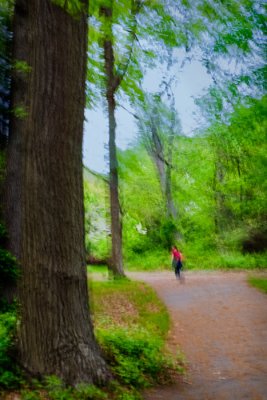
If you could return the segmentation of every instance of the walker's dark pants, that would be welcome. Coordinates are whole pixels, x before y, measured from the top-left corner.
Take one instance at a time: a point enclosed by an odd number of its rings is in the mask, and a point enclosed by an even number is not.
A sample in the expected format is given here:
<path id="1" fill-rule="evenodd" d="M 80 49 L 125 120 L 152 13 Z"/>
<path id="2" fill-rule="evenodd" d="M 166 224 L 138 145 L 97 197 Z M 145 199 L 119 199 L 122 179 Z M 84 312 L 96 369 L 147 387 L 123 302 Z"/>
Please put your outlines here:
<path id="1" fill-rule="evenodd" d="M 180 279 L 180 272 L 182 268 L 182 263 L 179 259 L 179 262 L 178 260 L 175 268 L 175 274 L 177 279 Z"/>

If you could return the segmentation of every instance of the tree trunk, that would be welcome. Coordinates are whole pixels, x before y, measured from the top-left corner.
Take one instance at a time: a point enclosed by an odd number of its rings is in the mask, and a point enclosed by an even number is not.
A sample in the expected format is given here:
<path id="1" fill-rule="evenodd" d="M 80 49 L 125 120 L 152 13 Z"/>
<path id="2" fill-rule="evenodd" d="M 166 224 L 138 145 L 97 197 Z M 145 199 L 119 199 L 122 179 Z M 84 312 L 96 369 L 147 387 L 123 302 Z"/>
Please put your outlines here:
<path id="1" fill-rule="evenodd" d="M 123 264 L 122 251 L 122 227 L 120 207 L 119 199 L 118 180 L 118 167 L 116 151 L 115 130 L 116 130 L 115 111 L 115 101 L 111 98 L 108 105 L 109 121 L 109 144 L 110 166 L 110 197 L 111 219 L 112 252 L 111 266 L 112 270 L 114 276 L 124 276 Z"/>
<path id="2" fill-rule="evenodd" d="M 109 8 L 104 6 L 100 9 L 100 13 L 105 19 L 103 30 L 105 33 L 104 41 L 103 45 L 104 49 L 105 71 L 106 75 L 106 97 L 108 105 L 109 131 L 109 153 L 110 175 L 109 177 L 110 193 L 111 229 L 112 245 L 111 269 L 114 276 L 117 277 L 124 277 L 122 250 L 122 225 L 119 200 L 118 177 L 118 164 L 116 150 L 116 130 L 115 109 L 116 105 L 115 100 L 115 94 L 120 82 L 120 78 L 114 73 L 114 54 L 112 40 L 112 4 Z"/>
<path id="3" fill-rule="evenodd" d="M 218 151 L 216 155 L 217 159 L 215 160 L 214 181 L 214 188 L 215 210 L 215 234 L 221 234 L 231 223 L 229 212 L 227 208 L 226 203 L 225 195 L 222 190 L 222 186 L 224 181 L 225 172 L 224 171 L 224 166 L 220 160 L 223 159 L 223 154 Z"/>
<path id="4" fill-rule="evenodd" d="M 165 200 L 166 206 L 166 217 L 175 220 L 177 217 L 177 211 L 173 202 L 172 195 L 171 177 L 172 161 L 173 136 L 170 136 L 166 139 L 168 140 L 167 147 L 167 159 L 165 158 L 164 149 L 164 145 L 158 134 L 156 125 L 152 117 L 151 122 L 151 155 L 154 162 L 158 171 L 160 186 Z"/>
<path id="5" fill-rule="evenodd" d="M 178 213 L 173 200 L 172 191 L 172 161 L 173 149 L 174 135 L 170 135 L 168 138 L 167 149 L 167 155 L 166 176 L 166 194 L 167 210 L 167 214 L 168 218 L 170 218 L 175 221 L 177 219 Z"/>
<path id="6" fill-rule="evenodd" d="M 87 40 L 87 12 L 82 12 L 74 17 L 48 0 L 16 0 L 14 16 L 14 59 L 26 62 L 28 67 L 23 71 L 15 71 L 12 90 L 12 105 L 16 115 L 12 120 L 8 154 L 6 208 L 6 220 L 10 241 L 10 249 L 20 262 L 22 274 L 18 286 L 21 316 L 18 334 L 19 355 L 22 366 L 35 376 L 55 374 L 71 385 L 82 381 L 92 383 L 105 383 L 110 376 L 95 339 L 89 312 L 84 240 L 84 221 L 82 167 L 82 142 L 85 96 L 85 83 Z M 88 4 L 84 1 L 85 10 Z"/>

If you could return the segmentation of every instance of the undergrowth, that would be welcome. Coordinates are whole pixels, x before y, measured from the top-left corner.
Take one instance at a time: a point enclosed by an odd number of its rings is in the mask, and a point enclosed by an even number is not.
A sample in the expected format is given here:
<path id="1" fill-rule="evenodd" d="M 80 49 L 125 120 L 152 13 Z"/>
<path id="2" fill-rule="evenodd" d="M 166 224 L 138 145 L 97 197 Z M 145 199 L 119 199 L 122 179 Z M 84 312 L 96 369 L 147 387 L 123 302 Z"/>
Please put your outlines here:
<path id="1" fill-rule="evenodd" d="M 94 299 L 93 304 L 96 329 L 96 334 L 111 368 L 121 385 L 126 386 L 128 390 L 140 390 L 155 384 L 170 382 L 174 374 L 184 372 L 184 363 L 181 355 L 171 356 L 164 347 L 164 342 L 170 326 L 169 316 L 165 307 L 152 289 L 143 283 L 127 281 L 111 281 L 109 282 L 94 282 L 92 289 Z"/>
<path id="2" fill-rule="evenodd" d="M 23 400 L 102 400 L 106 399 L 119 400 L 137 400 L 142 399 L 141 390 L 154 384 L 170 382 L 174 375 L 184 371 L 184 361 L 180 355 L 176 357 L 170 355 L 164 348 L 164 343 L 169 327 L 170 322 L 166 308 L 157 297 L 154 291 L 144 284 L 127 280 L 118 281 L 98 282 L 91 283 L 92 310 L 96 336 L 103 350 L 104 355 L 115 378 L 108 387 L 100 388 L 93 385 L 82 384 L 74 388 L 67 386 L 58 378 L 54 376 L 44 377 L 42 381 L 30 380 L 23 373 L 15 363 L 12 355 L 14 344 L 14 333 L 16 325 L 16 313 L 12 311 L 0 314 L 0 399 L 13 390 Z"/>
<path id="3" fill-rule="evenodd" d="M 185 258 L 185 267 L 190 270 L 192 269 L 201 270 L 222 269 L 226 270 L 239 269 L 245 270 L 256 269 L 267 269 L 267 252 L 259 253 L 244 254 L 240 252 L 231 250 L 226 250 L 216 251 L 212 249 L 203 251 L 203 249 L 191 247 L 188 245 L 181 246 L 181 250 Z M 150 251 L 140 254 L 131 254 L 126 257 L 126 264 L 127 268 L 132 271 L 136 270 L 139 271 L 167 270 L 171 268 L 171 258 L 170 253 L 165 250 L 158 250 Z"/>

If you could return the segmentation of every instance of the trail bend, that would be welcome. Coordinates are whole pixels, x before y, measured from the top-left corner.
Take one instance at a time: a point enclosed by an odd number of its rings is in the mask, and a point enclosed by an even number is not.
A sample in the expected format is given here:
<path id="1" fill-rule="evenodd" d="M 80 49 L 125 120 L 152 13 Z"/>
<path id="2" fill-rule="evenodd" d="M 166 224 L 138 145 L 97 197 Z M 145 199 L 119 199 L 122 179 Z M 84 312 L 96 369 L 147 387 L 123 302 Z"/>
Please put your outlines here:
<path id="1" fill-rule="evenodd" d="M 172 321 L 172 327 L 168 339 L 169 345 L 174 349 L 178 345 L 185 355 L 188 362 L 188 371 L 185 378 L 177 380 L 171 387 L 159 387 L 145 391 L 145 400 L 267 400 L 267 296 L 256 289 L 249 286 L 247 282 L 247 274 L 243 272 L 215 272 L 186 272 L 185 277 L 185 283 L 181 284 L 176 280 L 171 272 L 135 273 L 127 273 L 129 277 L 146 282 L 154 288 L 169 310 Z"/>

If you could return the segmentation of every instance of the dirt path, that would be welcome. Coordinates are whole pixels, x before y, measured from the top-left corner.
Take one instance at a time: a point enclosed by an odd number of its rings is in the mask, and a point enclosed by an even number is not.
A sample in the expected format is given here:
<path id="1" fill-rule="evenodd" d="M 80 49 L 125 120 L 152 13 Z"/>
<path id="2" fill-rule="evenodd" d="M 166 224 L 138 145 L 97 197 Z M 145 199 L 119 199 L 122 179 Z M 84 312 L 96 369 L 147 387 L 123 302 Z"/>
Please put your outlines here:
<path id="1" fill-rule="evenodd" d="M 173 322 L 173 326 L 169 336 L 171 346 L 179 345 L 187 358 L 188 364 L 188 373 L 185 378 L 170 387 L 160 387 L 146 392 L 145 400 L 267 400 L 267 296 L 247 285 L 245 273 L 202 272 L 187 272 L 185 285 L 175 280 L 171 272 L 159 272 L 157 273 L 129 273 L 133 278 L 145 281 L 156 290 L 169 309 Z"/>

